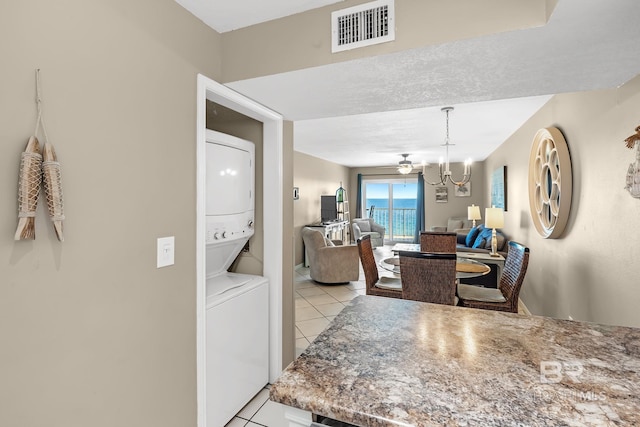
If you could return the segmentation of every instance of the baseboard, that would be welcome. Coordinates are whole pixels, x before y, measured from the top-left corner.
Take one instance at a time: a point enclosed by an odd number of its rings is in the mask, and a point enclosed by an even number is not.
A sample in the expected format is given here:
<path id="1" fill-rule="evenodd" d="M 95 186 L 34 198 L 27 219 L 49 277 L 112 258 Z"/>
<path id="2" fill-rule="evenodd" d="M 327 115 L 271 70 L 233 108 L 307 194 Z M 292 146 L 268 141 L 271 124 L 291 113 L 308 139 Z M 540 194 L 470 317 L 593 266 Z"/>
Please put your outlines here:
<path id="1" fill-rule="evenodd" d="M 519 299 L 519 312 L 521 312 L 521 314 L 530 315 L 531 315 L 531 313 L 522 300 L 523 299 Z"/>

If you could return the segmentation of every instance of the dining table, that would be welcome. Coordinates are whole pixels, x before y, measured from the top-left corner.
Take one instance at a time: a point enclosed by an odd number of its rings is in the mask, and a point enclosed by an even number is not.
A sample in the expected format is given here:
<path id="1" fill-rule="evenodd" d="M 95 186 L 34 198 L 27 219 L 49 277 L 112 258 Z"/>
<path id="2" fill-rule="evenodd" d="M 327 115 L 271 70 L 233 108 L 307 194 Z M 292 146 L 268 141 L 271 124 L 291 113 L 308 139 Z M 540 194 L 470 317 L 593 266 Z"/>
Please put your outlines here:
<path id="1" fill-rule="evenodd" d="M 289 426 L 310 426 L 324 418 L 358 426 L 625 426 L 640 425 L 640 329 L 451 306 L 367 295 L 360 295 L 351 301 L 297 359 L 292 362 L 270 388 L 270 399 L 281 404 Z"/>
<path id="2" fill-rule="evenodd" d="M 479 261 L 458 256 L 456 257 L 456 278 L 459 279 L 470 278 L 482 276 L 488 274 L 491 270 L 489 266 Z M 401 275 L 399 256 L 395 256 L 383 259 L 379 263 L 380 267 L 395 274 Z M 401 249 L 392 252 L 398 254 L 403 250 L 412 251 L 419 251 L 420 245 L 406 244 L 397 244 L 394 248 L 399 245 L 405 245 L 410 249 Z"/>

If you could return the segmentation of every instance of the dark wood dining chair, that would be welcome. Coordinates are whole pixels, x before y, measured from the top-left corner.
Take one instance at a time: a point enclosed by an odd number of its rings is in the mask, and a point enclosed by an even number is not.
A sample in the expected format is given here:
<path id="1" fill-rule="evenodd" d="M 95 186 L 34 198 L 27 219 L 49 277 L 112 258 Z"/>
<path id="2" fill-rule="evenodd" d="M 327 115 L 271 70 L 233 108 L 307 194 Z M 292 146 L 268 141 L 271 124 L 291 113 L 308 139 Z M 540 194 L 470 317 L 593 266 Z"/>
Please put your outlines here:
<path id="1" fill-rule="evenodd" d="M 422 231 L 420 233 L 420 252 L 437 253 L 456 253 L 457 238 L 457 234 L 453 232 L 444 232 Z"/>
<path id="2" fill-rule="evenodd" d="M 522 287 L 529 260 L 529 249 L 518 242 L 510 241 L 504 268 L 499 282 L 498 289 L 462 284 L 458 285 L 459 306 L 517 313 L 518 311 L 519 294 Z"/>
<path id="3" fill-rule="evenodd" d="M 374 255 L 369 235 L 366 235 L 357 240 L 357 244 L 359 252 L 360 259 L 365 277 L 367 295 L 373 295 L 396 298 L 402 298 L 402 284 L 400 279 L 393 277 L 379 276 L 378 267 Z"/>
<path id="4" fill-rule="evenodd" d="M 439 304 L 456 305 L 456 253 L 428 253 L 409 251 L 399 251 L 402 288 L 402 298 L 406 299 Z"/>

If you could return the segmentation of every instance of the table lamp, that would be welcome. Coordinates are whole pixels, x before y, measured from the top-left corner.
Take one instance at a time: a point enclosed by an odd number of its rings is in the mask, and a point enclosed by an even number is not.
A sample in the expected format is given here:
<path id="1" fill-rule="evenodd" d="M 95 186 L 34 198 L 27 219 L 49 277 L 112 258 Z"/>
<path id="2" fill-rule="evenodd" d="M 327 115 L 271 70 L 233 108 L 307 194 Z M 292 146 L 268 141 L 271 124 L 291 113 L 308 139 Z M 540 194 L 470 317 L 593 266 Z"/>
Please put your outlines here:
<path id="1" fill-rule="evenodd" d="M 490 256 L 497 257 L 500 255 L 497 252 L 497 245 L 496 228 L 502 228 L 504 225 L 504 212 L 502 208 L 497 208 L 493 205 L 492 208 L 485 208 L 485 227 L 492 229 L 491 248 Z"/>
<path id="2" fill-rule="evenodd" d="M 480 207 L 473 204 L 472 205 L 468 207 L 468 220 L 472 220 L 472 226 L 476 228 L 476 220 L 481 220 Z"/>

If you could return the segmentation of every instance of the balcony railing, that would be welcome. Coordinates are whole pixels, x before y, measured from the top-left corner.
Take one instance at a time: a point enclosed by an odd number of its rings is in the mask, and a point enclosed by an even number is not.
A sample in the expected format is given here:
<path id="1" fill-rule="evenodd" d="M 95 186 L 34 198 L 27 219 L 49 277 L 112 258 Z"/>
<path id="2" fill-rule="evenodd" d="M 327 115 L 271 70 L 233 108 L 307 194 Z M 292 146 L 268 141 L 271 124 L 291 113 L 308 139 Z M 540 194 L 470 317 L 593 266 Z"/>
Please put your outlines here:
<path id="1" fill-rule="evenodd" d="M 394 241 L 412 241 L 414 238 L 416 223 L 416 208 L 394 208 L 392 211 L 392 218 L 393 229 L 390 228 L 389 208 L 381 208 L 377 207 L 374 209 L 373 218 L 375 222 L 384 226 L 386 230 L 385 239 L 390 239 Z"/>

